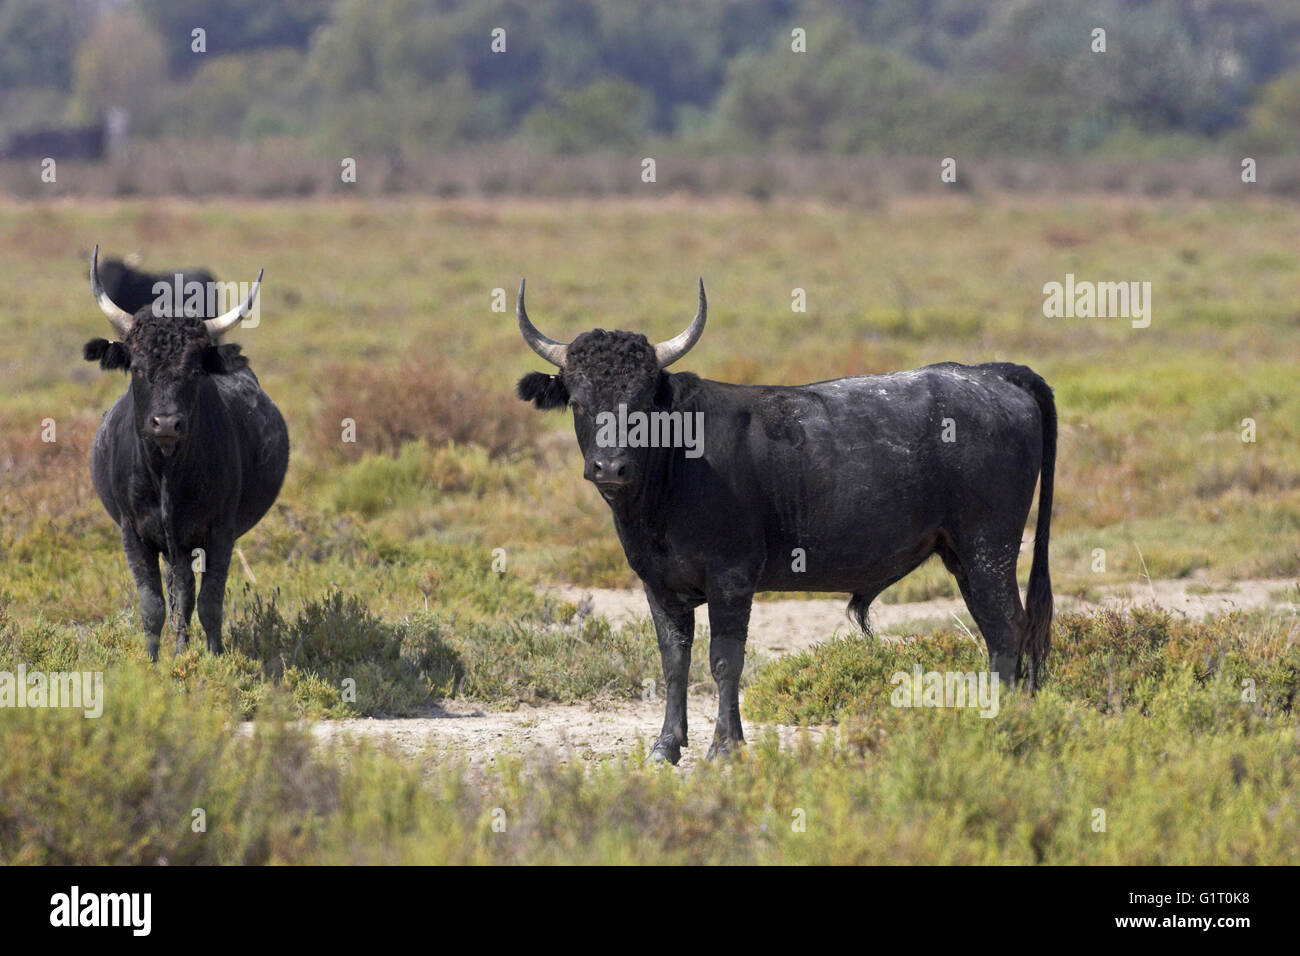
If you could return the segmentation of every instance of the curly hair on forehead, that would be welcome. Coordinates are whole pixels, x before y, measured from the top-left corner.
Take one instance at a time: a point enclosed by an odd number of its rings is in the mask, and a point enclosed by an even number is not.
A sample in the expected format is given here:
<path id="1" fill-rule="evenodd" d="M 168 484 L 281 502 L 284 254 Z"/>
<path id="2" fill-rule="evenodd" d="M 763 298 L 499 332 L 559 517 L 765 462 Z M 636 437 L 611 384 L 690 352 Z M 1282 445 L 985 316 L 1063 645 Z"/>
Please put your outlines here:
<path id="1" fill-rule="evenodd" d="M 638 378 L 657 376 L 659 368 L 653 347 L 643 334 L 597 329 L 577 336 L 567 349 L 566 371 L 571 370 L 596 386 L 627 383 Z"/>
<path id="2" fill-rule="evenodd" d="M 135 315 L 132 327 L 125 340 L 132 353 L 141 358 L 149 367 L 154 368 L 178 362 L 191 353 L 211 344 L 202 319 L 190 315 L 168 316 L 155 316 L 150 308 L 143 308 Z"/>

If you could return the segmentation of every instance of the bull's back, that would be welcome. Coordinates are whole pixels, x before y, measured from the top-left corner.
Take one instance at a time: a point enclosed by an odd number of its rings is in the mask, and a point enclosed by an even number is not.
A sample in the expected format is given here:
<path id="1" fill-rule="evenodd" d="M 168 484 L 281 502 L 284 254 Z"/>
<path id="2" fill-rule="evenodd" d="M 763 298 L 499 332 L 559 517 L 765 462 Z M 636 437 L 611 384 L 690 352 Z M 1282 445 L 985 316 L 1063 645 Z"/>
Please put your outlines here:
<path id="1" fill-rule="evenodd" d="M 842 379 L 799 387 L 752 390 L 732 420 L 744 422 L 742 443 L 729 452 L 740 456 L 753 488 L 736 496 L 753 502 L 748 514 L 761 522 L 767 557 L 764 588 L 854 590 L 877 573 L 891 578 L 926 559 L 945 527 L 1007 511 L 1009 502 L 1024 525 L 1041 459 L 1041 420 L 1033 398 L 998 375 L 996 366 L 941 365 L 900 373 Z M 733 463 L 715 463 L 715 472 L 726 472 Z"/>

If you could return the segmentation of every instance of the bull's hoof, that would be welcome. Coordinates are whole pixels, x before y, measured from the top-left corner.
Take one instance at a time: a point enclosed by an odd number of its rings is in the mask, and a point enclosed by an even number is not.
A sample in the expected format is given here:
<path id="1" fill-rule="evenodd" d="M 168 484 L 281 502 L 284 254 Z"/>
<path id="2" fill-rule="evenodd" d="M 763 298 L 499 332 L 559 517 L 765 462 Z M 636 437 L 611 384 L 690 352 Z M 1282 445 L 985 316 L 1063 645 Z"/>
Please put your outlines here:
<path id="1" fill-rule="evenodd" d="M 727 761 L 740 755 L 740 749 L 744 743 L 743 739 L 734 740 L 716 736 L 706 754 L 705 759 L 709 761 L 718 760 Z"/>
<path id="2" fill-rule="evenodd" d="M 681 746 L 674 738 L 659 738 L 655 743 L 650 754 L 651 760 L 655 763 L 667 763 L 675 765 L 679 762 L 681 754 Z"/>

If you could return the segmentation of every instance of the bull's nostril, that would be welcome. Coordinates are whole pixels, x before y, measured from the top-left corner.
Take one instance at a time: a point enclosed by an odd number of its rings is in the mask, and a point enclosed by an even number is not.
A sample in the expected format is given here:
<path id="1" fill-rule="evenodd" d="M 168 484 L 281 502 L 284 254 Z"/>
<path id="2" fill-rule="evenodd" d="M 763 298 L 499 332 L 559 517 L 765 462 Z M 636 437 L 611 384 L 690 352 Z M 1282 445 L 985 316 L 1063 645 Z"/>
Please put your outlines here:
<path id="1" fill-rule="evenodd" d="M 178 437 L 182 434 L 185 422 L 183 417 L 179 415 L 166 415 L 162 416 L 151 416 L 150 421 L 151 429 L 156 436 L 174 436 Z"/>
<path id="2" fill-rule="evenodd" d="M 588 480 L 603 484 L 624 484 L 631 480 L 631 464 L 627 460 L 619 459 L 591 459 L 586 469 L 585 474 Z"/>

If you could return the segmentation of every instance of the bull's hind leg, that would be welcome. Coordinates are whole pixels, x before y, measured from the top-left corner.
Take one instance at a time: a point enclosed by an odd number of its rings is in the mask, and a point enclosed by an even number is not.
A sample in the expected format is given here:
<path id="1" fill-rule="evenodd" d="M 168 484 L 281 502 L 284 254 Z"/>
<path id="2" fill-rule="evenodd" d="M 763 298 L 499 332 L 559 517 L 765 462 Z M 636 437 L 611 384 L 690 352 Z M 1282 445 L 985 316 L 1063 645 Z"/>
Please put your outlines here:
<path id="1" fill-rule="evenodd" d="M 159 566 L 159 552 L 146 546 L 124 520 L 122 534 L 125 555 L 136 585 L 142 625 L 146 635 L 147 649 L 151 661 L 157 661 L 161 633 L 165 620 L 166 612 Z"/>
<path id="2" fill-rule="evenodd" d="M 694 609 L 657 596 L 647 587 L 646 592 L 656 630 L 664 674 L 666 706 L 663 728 L 653 747 L 651 757 L 657 762 L 665 761 L 675 764 L 679 761 L 682 747 L 687 745 L 687 721 L 686 702 L 691 653 L 694 635 Z"/>
<path id="3" fill-rule="evenodd" d="M 990 547 L 984 544 L 960 549 L 944 541 L 936 548 L 945 565 L 957 580 L 964 600 L 987 645 L 990 661 L 990 671 L 998 675 L 1003 684 L 1014 684 L 1021 678 L 1020 667 L 1028 629 L 1028 622 L 1016 579 L 1016 564 L 1019 548 L 1018 541 L 999 547 Z"/>

